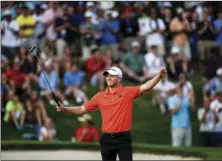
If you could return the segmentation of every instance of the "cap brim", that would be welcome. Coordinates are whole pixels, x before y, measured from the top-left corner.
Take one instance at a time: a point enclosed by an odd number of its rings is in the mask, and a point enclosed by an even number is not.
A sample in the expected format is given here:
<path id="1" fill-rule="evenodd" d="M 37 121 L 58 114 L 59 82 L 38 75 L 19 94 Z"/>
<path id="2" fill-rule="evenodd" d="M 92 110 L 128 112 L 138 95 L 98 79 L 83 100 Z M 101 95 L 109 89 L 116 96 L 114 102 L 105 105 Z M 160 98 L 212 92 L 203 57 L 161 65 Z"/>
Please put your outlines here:
<path id="1" fill-rule="evenodd" d="M 77 120 L 80 122 L 85 122 L 87 120 L 85 119 L 81 117 L 80 116 Z"/>
<path id="2" fill-rule="evenodd" d="M 107 70 L 109 71 L 105 71 L 103 74 L 103 76 L 107 76 L 108 74 L 113 75 L 117 75 L 115 71 L 111 70 Z"/>

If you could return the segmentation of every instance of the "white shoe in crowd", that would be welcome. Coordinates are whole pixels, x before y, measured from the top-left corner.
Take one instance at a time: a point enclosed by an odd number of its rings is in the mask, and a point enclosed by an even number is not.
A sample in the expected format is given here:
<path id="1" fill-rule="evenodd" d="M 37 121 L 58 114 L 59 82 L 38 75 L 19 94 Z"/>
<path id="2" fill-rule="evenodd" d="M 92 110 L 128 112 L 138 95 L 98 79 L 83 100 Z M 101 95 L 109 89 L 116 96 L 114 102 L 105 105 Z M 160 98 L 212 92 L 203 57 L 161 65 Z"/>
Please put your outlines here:
<path id="1" fill-rule="evenodd" d="M 63 106 L 64 105 L 66 106 L 70 104 L 69 103 L 67 100 L 64 100 L 63 102 Z"/>

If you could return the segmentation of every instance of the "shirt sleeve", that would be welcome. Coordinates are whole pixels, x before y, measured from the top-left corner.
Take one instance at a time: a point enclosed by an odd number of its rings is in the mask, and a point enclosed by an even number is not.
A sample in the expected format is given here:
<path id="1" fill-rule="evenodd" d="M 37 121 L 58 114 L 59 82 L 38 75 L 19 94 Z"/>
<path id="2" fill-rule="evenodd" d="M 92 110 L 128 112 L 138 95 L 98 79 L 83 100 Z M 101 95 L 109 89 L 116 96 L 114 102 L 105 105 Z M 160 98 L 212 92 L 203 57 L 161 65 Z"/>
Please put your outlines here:
<path id="1" fill-rule="evenodd" d="M 171 98 L 169 99 L 168 100 L 168 108 L 171 109 L 175 108 L 175 107 L 177 104 L 176 100 Z"/>
<path id="2" fill-rule="evenodd" d="M 201 120 L 202 116 L 203 116 L 204 110 L 203 108 L 202 108 L 198 110 L 198 120 Z"/>
<path id="3" fill-rule="evenodd" d="M 127 87 L 127 93 L 126 93 L 129 97 L 133 99 L 140 96 L 140 86 L 136 86 L 132 87 Z"/>
<path id="4" fill-rule="evenodd" d="M 92 112 L 99 108 L 98 100 L 99 98 L 99 94 L 97 93 L 88 103 L 83 106 L 87 109 L 88 112 Z"/>
<path id="5" fill-rule="evenodd" d="M 165 30 L 166 28 L 166 27 L 162 19 L 159 19 L 159 26 L 161 30 Z"/>

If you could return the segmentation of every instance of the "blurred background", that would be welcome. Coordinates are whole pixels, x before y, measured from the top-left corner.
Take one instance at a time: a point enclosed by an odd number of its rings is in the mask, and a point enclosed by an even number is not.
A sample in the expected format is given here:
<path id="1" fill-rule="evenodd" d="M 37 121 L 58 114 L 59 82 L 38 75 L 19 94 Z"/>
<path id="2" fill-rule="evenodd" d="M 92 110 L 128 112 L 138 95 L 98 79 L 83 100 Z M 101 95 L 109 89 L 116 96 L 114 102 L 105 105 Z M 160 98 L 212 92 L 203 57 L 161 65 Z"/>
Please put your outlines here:
<path id="1" fill-rule="evenodd" d="M 61 103 L 67 106 L 85 104 L 97 92 L 105 89 L 105 81 L 102 75 L 103 71 L 113 66 L 119 66 L 123 71 L 123 85 L 138 85 L 154 77 L 164 65 L 169 75 L 157 85 L 154 89 L 143 96 L 134 101 L 132 135 L 134 142 L 172 145 L 171 132 L 174 128 L 175 114 L 169 108 L 169 99 L 179 92 L 175 89 L 179 86 L 182 90 L 182 96 L 190 98 L 191 109 L 186 114 L 187 128 L 191 129 L 192 146 L 221 146 L 222 137 L 222 2 L 208 2 L 204 1 L 194 2 L 156 2 L 152 1 L 134 2 L 94 2 L 90 1 L 78 2 L 66 1 L 58 2 L 54 1 L 48 2 L 36 2 L 2 1 L 1 6 L 1 98 L 2 140 L 22 140 L 86 142 L 98 141 L 100 135 L 101 119 L 99 111 L 81 116 L 76 116 L 56 112 L 55 105 L 40 66 L 34 56 L 28 52 L 28 47 L 37 47 L 34 51 L 38 56 L 45 69 L 47 77 L 52 88 Z M 179 119 L 183 122 L 184 118 L 182 113 Z"/>

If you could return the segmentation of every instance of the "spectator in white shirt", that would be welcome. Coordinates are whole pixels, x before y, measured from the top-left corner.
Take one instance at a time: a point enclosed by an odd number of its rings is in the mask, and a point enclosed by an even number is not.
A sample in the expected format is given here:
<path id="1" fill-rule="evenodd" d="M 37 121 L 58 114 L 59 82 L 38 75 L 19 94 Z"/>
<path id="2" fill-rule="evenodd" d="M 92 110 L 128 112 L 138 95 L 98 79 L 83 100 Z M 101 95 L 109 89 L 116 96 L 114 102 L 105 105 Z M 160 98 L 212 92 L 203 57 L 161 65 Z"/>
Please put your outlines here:
<path id="1" fill-rule="evenodd" d="M 194 92 L 193 87 L 191 83 L 188 79 L 187 75 L 185 73 L 181 73 L 179 76 L 179 85 L 180 83 L 183 87 L 183 95 L 185 96 L 187 96 L 192 95 L 190 96 L 194 97 Z"/>
<path id="2" fill-rule="evenodd" d="M 9 10 L 5 10 L 4 14 L 4 18 L 1 24 L 1 33 L 2 37 L 1 38 L 1 51 L 3 55 L 4 55 L 12 61 L 17 52 L 17 47 L 19 47 L 21 43 L 21 41 L 18 37 L 19 33 L 19 29 L 20 29 L 18 24 L 17 21 L 12 19 L 12 16 Z"/>
<path id="3" fill-rule="evenodd" d="M 215 100 L 211 102 L 210 107 L 210 109 L 216 112 L 219 118 L 219 122 L 215 125 L 215 129 L 217 141 L 217 146 L 222 146 L 222 89 L 218 89 L 217 91 L 217 95 Z"/>
<path id="4" fill-rule="evenodd" d="M 151 46 L 154 45 L 158 46 L 158 53 L 162 56 L 166 55 L 165 54 L 164 39 L 163 32 L 165 31 L 166 27 L 164 21 L 160 18 L 157 17 L 157 11 L 154 9 L 152 9 L 151 12 L 151 20 L 150 18 L 147 28 L 148 26 L 148 34 L 146 40 L 146 45 L 149 51 L 151 50 Z"/>
<path id="5" fill-rule="evenodd" d="M 146 66 L 148 70 L 148 77 L 151 78 L 155 76 L 157 74 L 158 74 L 161 67 L 165 67 L 165 63 L 163 57 L 159 55 L 158 48 L 156 45 L 152 45 L 150 49 L 151 49 L 149 53 L 147 53 L 144 57 Z"/>
<path id="6" fill-rule="evenodd" d="M 49 119 L 46 119 L 44 126 L 43 126 L 40 128 L 39 141 L 54 141 L 55 139 L 56 131 L 55 124 L 54 126 L 53 122 L 51 118 L 47 118 Z"/>
<path id="7" fill-rule="evenodd" d="M 198 112 L 198 119 L 200 122 L 199 134 L 200 140 L 200 145 L 203 146 L 214 146 L 216 145 L 215 130 L 215 126 L 219 119 L 215 110 L 210 109 L 210 100 L 209 98 L 205 98 L 204 103 L 204 107 L 199 109 Z"/>
<path id="8" fill-rule="evenodd" d="M 168 80 L 168 77 L 166 77 L 163 79 L 158 83 L 156 85 L 153 89 L 153 104 L 154 104 L 158 103 L 156 104 L 158 105 L 161 112 L 163 115 L 167 110 L 167 106 L 168 96 L 169 98 L 168 92 L 169 92 L 174 89 L 176 89 L 176 85 L 172 82 Z"/>

